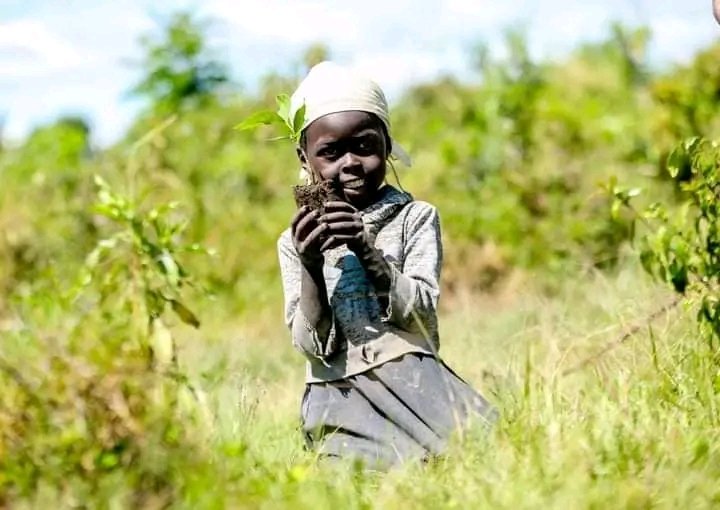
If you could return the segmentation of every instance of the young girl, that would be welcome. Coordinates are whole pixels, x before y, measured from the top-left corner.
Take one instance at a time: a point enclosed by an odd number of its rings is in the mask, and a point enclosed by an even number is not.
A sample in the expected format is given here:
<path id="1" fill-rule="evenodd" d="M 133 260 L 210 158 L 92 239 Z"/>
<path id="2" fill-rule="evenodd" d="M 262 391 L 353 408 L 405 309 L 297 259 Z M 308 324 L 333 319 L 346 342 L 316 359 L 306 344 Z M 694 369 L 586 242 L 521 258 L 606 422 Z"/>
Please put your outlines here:
<path id="1" fill-rule="evenodd" d="M 442 452 L 451 434 L 473 417 L 492 422 L 494 411 L 486 401 L 445 365 L 436 354 L 439 345 L 437 315 L 442 247 L 437 209 L 385 183 L 387 159 L 392 155 L 405 153 L 391 139 L 388 109 L 384 94 L 374 82 L 327 61 L 314 67 L 292 96 L 291 115 L 304 104 L 305 118 L 297 151 L 304 172 L 332 182 L 342 199 L 325 203 L 322 211 L 304 206 L 297 211 L 288 230 L 279 237 L 278 246 L 285 300 L 285 315 L 294 346 L 307 357 L 306 389 L 302 404 L 303 429 L 309 445 L 326 456 L 360 458 L 372 466 L 391 465 L 410 458 L 422 458 Z"/>

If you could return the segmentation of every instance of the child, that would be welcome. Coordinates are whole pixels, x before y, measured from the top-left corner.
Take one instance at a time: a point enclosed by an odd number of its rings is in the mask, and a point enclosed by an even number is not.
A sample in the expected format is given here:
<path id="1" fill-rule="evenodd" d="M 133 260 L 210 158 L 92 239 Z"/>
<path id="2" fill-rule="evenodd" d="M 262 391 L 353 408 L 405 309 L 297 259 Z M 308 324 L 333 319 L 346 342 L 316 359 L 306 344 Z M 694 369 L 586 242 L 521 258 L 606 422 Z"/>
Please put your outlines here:
<path id="1" fill-rule="evenodd" d="M 374 466 L 385 466 L 442 452 L 451 434 L 473 416 L 492 422 L 495 410 L 437 357 L 438 339 L 437 310 L 442 249 L 437 209 L 385 183 L 387 157 L 405 153 L 391 139 L 387 105 L 383 92 L 375 83 L 336 64 L 325 62 L 313 67 L 291 99 L 291 114 L 305 104 L 305 119 L 297 152 L 304 172 L 333 182 L 342 200 L 328 201 L 322 211 L 303 205 L 277 243 L 285 298 L 285 316 L 294 344 L 307 358 L 306 389 L 302 404 L 303 429 L 309 445 L 325 456 L 359 458 Z"/>

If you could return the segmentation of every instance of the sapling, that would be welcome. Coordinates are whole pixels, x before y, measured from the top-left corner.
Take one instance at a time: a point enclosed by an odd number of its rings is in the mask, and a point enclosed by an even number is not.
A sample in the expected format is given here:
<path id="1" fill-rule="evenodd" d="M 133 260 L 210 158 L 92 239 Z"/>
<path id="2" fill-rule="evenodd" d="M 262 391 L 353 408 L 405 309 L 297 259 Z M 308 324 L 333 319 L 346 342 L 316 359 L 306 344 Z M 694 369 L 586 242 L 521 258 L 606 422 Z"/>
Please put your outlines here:
<path id="1" fill-rule="evenodd" d="M 274 125 L 285 131 L 285 135 L 273 138 L 270 140 L 289 140 L 299 145 L 305 117 L 305 105 L 302 105 L 291 117 L 290 112 L 290 98 L 285 94 L 281 94 L 276 97 L 277 110 L 267 110 L 258 111 L 236 126 L 235 129 L 242 130 L 254 129 L 262 125 Z M 307 206 L 313 209 L 322 209 L 326 201 L 343 200 L 338 190 L 338 185 L 336 181 L 323 179 L 317 171 L 308 162 L 307 170 L 303 169 L 302 175 L 306 183 L 292 186 L 295 202 L 298 207 Z"/>
<path id="2" fill-rule="evenodd" d="M 102 219 L 102 227 L 108 233 L 87 256 L 79 278 L 79 284 L 73 291 L 77 302 L 85 301 L 93 302 L 101 308 L 127 312 L 127 335 L 120 336 L 120 342 L 130 341 L 130 345 L 117 345 L 118 350 L 138 348 L 143 352 L 149 371 L 168 377 L 164 386 L 158 386 L 158 398 L 165 396 L 182 411 L 198 417 L 211 431 L 212 418 L 203 390 L 193 383 L 178 363 L 177 348 L 174 336 L 164 320 L 171 312 L 182 322 L 195 328 L 201 327 L 199 319 L 184 302 L 184 295 L 188 288 L 197 288 L 199 283 L 181 263 L 182 256 L 190 253 L 212 255 L 213 251 L 198 244 L 185 242 L 184 235 L 189 222 L 178 213 L 179 204 L 175 202 L 165 203 L 150 207 L 137 198 L 136 179 L 139 167 L 136 159 L 139 150 L 161 135 L 175 118 L 171 117 L 148 133 L 132 146 L 126 172 L 127 191 L 115 190 L 102 176 L 96 175 L 94 181 L 98 194 L 92 212 Z"/>

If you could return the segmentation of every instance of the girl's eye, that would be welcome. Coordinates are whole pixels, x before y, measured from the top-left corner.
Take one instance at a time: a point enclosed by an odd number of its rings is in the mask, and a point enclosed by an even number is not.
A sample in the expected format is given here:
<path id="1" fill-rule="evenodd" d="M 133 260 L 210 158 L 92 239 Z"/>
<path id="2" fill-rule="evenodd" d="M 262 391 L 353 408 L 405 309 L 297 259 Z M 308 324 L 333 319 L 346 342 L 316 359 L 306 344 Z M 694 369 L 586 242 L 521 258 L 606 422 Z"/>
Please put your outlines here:
<path id="1" fill-rule="evenodd" d="M 318 156 L 325 158 L 332 158 L 337 157 L 338 152 L 336 148 L 332 147 L 324 147 L 318 152 Z"/>
<path id="2" fill-rule="evenodd" d="M 358 151 L 364 154 L 368 154 L 375 150 L 376 147 L 374 139 L 367 138 L 360 141 L 357 146 Z"/>

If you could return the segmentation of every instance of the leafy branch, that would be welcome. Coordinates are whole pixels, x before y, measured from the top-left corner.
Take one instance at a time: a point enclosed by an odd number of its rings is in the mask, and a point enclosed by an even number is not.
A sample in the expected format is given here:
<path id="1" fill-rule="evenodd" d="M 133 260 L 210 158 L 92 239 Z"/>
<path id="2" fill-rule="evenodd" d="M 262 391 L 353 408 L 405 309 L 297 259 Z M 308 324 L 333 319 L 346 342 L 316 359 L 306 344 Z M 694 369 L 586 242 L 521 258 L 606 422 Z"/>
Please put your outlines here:
<path id="1" fill-rule="evenodd" d="M 670 154 L 667 161 L 667 170 L 671 178 L 676 181 L 684 199 L 679 206 L 671 208 L 657 201 L 639 212 L 630 202 L 639 192 L 624 189 L 613 183 L 607 187 L 613 198 L 611 210 L 615 215 L 623 205 L 634 214 L 636 220 L 642 221 L 646 232 L 641 236 L 640 259 L 644 269 L 656 279 L 670 284 L 677 293 L 691 295 L 699 302 L 698 322 L 710 328 L 711 335 L 720 338 L 720 189 L 720 148 L 717 142 L 698 137 L 693 137 L 682 142 Z"/>
<path id="2" fill-rule="evenodd" d="M 286 94 L 281 94 L 276 96 L 277 110 L 263 110 L 255 112 L 243 121 L 235 126 L 234 129 L 239 130 L 253 130 L 263 125 L 270 125 L 278 127 L 287 133 L 283 136 L 279 136 L 272 140 L 288 139 L 296 143 L 299 142 L 305 118 L 305 112 L 306 108 L 305 104 L 301 105 L 295 113 L 291 115 L 291 104 L 290 97 Z"/>

